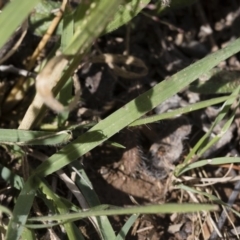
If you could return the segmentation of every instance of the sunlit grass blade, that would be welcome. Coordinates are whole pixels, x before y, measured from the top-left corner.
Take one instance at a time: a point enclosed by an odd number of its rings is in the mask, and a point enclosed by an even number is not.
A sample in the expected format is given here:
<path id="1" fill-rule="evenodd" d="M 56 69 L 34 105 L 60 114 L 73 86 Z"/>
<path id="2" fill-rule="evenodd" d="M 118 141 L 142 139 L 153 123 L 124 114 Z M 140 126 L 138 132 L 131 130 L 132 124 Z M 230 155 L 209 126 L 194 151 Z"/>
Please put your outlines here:
<path id="1" fill-rule="evenodd" d="M 191 83 L 206 71 L 208 71 L 219 63 L 240 50 L 240 39 L 237 39 L 225 48 L 208 56 L 201 60 L 195 63 L 174 75 L 170 78 L 158 84 L 153 88 L 133 100 L 120 109 L 115 112 L 105 119 L 101 121 L 92 128 L 70 144 L 63 148 L 57 153 L 52 156 L 38 167 L 34 173 L 42 176 L 46 176 L 60 169 L 97 146 L 134 121 L 139 118 L 158 105 Z"/>

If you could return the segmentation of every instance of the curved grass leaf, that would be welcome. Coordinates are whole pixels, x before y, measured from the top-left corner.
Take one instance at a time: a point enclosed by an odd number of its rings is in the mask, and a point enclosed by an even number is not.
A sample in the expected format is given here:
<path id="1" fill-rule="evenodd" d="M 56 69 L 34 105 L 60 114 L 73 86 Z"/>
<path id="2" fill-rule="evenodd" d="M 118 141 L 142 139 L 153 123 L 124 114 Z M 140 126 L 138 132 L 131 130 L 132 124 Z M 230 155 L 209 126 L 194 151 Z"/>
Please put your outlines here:
<path id="1" fill-rule="evenodd" d="M 92 216 L 100 216 L 104 215 L 108 216 L 117 215 L 140 214 L 138 213 L 147 214 L 156 214 L 160 213 L 163 214 L 167 214 L 176 213 L 174 212 L 182 213 L 202 211 L 215 211 L 219 208 L 215 205 L 205 204 L 161 204 L 163 205 L 158 205 L 138 206 L 121 208 L 105 210 L 91 210 L 78 213 L 72 213 L 52 216 L 40 217 L 33 217 L 28 219 L 28 221 L 32 222 L 33 221 L 57 221 L 61 224 L 61 221 L 76 221 L 76 220 Z"/>
<path id="2" fill-rule="evenodd" d="M 0 213 L 4 213 L 10 216 L 11 218 L 13 216 L 11 211 L 6 207 L 2 205 L 0 205 Z"/>

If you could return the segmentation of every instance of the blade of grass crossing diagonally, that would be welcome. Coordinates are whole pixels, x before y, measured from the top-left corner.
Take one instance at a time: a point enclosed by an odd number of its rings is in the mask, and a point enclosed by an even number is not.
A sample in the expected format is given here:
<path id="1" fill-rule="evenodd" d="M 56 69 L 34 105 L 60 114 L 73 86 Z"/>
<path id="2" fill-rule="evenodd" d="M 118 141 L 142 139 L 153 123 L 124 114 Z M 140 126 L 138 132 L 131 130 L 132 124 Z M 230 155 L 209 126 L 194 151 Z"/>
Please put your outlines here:
<path id="1" fill-rule="evenodd" d="M 60 169 L 75 160 L 103 142 L 140 117 L 188 85 L 205 72 L 208 71 L 222 61 L 236 53 L 240 50 L 240 39 L 237 39 L 225 48 L 214 53 L 195 63 L 174 75 L 170 78 L 158 84 L 153 88 L 133 100 L 97 124 L 87 132 L 82 135 L 52 156 L 35 170 L 34 174 L 38 174 L 41 176 L 46 176 Z"/>
<path id="2" fill-rule="evenodd" d="M 139 216 L 141 214 L 135 214 L 131 216 L 124 225 L 119 232 L 115 240 L 123 240 L 125 239 L 127 234 L 129 231 L 129 230 L 132 226 Z"/>

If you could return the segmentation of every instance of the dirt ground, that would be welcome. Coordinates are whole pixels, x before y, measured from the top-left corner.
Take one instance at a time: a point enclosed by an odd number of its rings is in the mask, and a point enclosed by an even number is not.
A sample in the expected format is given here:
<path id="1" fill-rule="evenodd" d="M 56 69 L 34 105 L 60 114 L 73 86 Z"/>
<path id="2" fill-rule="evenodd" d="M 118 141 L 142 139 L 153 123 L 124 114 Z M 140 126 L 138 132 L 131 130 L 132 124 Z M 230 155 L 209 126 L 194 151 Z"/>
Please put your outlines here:
<path id="1" fill-rule="evenodd" d="M 144 77 L 132 80 L 115 76 L 104 64 L 93 64 L 82 69 L 78 73 L 81 82 L 83 102 L 79 103 L 79 107 L 70 116 L 71 121 L 77 123 L 88 120 L 98 120 L 104 118 L 129 101 L 161 81 L 209 54 L 221 48 L 240 35 L 240 1 L 236 0 L 227 1 L 219 0 L 205 1 L 203 0 L 183 9 L 176 9 L 159 16 L 151 10 L 155 6 L 154 1 L 129 24 L 97 40 L 92 50 L 93 55 L 98 52 L 117 54 L 127 53 L 139 58 L 148 66 L 148 74 Z M 219 111 L 218 105 L 178 117 L 171 120 L 165 120 L 139 127 L 125 129 L 109 140 L 127 147 L 125 149 L 113 147 L 109 142 L 103 144 L 84 156 L 81 160 L 85 170 L 89 177 L 102 204 L 124 206 L 136 204 L 193 202 L 191 196 L 174 189 L 172 183 L 174 179 L 172 171 L 177 164 L 181 162 L 189 151 L 210 126 Z M 129 233 L 127 239 L 174 239 L 178 240 L 191 239 L 219 239 L 211 233 L 215 231 L 209 223 L 203 222 L 201 227 L 197 214 L 175 214 L 167 215 L 141 216 Z M 204 154 L 203 158 L 226 156 L 239 156 L 239 118 L 236 118 L 229 130 L 218 143 Z M 212 95 L 201 95 L 185 89 L 153 110 L 149 115 L 169 111 L 203 99 L 210 99 Z M 7 63 L 21 68 L 24 63 L 18 61 L 18 55 L 22 59 L 30 53 L 38 39 L 29 32 L 20 49 Z M 215 187 L 223 201 L 228 202 L 238 183 L 230 183 L 216 184 Z M 218 66 L 223 69 L 240 70 L 240 55 L 237 54 Z M 222 176 L 227 172 L 227 168 L 219 168 L 209 167 L 204 170 L 208 177 Z M 17 127 L 17 122 L 11 122 L 12 112 L 5 111 L 2 127 L 10 128 Z M 111 221 L 118 232 L 127 217 L 111 217 Z M 231 235 L 232 226 L 227 219 L 219 230 L 224 235 Z M 234 215 L 229 214 L 236 227 L 240 225 L 240 221 Z M 233 203 L 236 210 L 240 208 L 239 196 Z M 229 171 L 232 176 L 238 175 L 238 168 Z M 224 123 L 224 120 L 214 131 L 218 133 Z M 212 216 L 217 225 L 219 216 Z M 98 239 L 96 237 L 88 233 L 89 239 Z M 4 79 L 10 77 L 4 73 L 0 73 Z M 199 172 L 191 174 L 198 176 Z"/>

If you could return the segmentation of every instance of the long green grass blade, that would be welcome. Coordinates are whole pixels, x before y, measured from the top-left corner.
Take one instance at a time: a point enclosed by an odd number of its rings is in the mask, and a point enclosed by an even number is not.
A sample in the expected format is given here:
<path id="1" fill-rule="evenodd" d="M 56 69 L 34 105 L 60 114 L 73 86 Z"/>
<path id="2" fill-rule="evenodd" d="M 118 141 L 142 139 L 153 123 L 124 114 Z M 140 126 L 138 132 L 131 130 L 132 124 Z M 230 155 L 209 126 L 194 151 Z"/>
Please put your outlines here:
<path id="1" fill-rule="evenodd" d="M 215 98 L 203 101 L 197 103 L 191 104 L 185 107 L 180 108 L 170 111 L 172 112 L 161 113 L 163 114 L 154 115 L 149 117 L 145 117 L 137 120 L 130 124 L 128 125 L 131 126 L 135 126 L 152 123 L 158 121 L 169 118 L 172 118 L 178 116 L 182 114 L 187 113 L 194 111 L 210 106 L 223 102 L 230 98 L 234 98 L 237 96 L 235 95 L 227 96 Z"/>
<path id="2" fill-rule="evenodd" d="M 108 216 L 113 215 L 139 214 L 139 213 L 146 214 L 155 214 L 159 213 L 166 214 L 176 213 L 174 212 L 182 213 L 202 211 L 215 211 L 218 209 L 216 205 L 204 204 L 165 204 L 161 205 L 157 205 L 139 206 L 120 208 L 116 209 L 104 210 L 94 210 L 86 211 L 79 213 L 72 213 L 55 216 L 37 217 L 33 217 L 28 219 L 28 221 L 60 221 L 58 222 L 69 220 L 69 221 L 73 221 L 87 217 L 94 216 L 100 216 L 104 215 Z"/>
<path id="3" fill-rule="evenodd" d="M 216 158 L 204 160 L 201 160 L 196 162 L 190 163 L 187 165 L 183 167 L 179 170 L 178 175 L 179 176 L 188 171 L 192 169 L 194 169 L 208 165 L 216 165 L 227 164 L 236 163 L 240 163 L 240 158 L 238 157 L 222 157 L 220 158 Z"/>
<path id="4" fill-rule="evenodd" d="M 52 156 L 38 167 L 34 173 L 42 176 L 46 176 L 60 169 L 92 149 L 115 134 L 135 120 L 139 118 L 158 105 L 188 85 L 205 72 L 208 71 L 222 61 L 236 53 L 240 50 L 240 39 L 237 39 L 225 48 L 208 56 L 201 60 L 195 63 L 174 75 L 170 78 L 158 84 L 153 88 L 141 95 L 124 106 L 105 119 L 100 122 L 84 134 Z"/>

